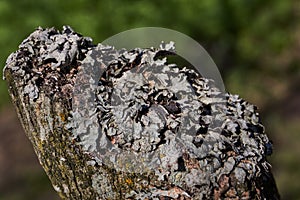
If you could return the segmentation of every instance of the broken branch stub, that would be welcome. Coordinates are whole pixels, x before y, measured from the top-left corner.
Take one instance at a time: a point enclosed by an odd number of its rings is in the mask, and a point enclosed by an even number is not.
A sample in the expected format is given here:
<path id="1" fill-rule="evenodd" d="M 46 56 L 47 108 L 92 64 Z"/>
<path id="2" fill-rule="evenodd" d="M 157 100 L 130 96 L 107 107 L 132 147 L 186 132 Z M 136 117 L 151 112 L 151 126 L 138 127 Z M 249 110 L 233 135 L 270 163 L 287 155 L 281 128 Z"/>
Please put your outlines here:
<path id="1" fill-rule="evenodd" d="M 41 164 L 49 177 L 55 190 L 65 199 L 227 199 L 280 199 L 271 171 L 271 167 L 266 158 L 272 151 L 272 146 L 265 133 L 255 107 L 236 95 L 221 92 L 214 84 L 212 80 L 205 79 L 192 69 L 167 63 L 167 55 L 174 52 L 173 44 L 161 44 L 159 48 L 124 50 L 117 50 L 110 46 L 92 44 L 91 39 L 77 34 L 69 27 L 64 27 L 62 33 L 56 30 L 39 28 L 23 41 L 18 50 L 9 56 L 4 71 L 4 76 L 9 86 L 9 92 L 25 131 L 32 144 Z"/>

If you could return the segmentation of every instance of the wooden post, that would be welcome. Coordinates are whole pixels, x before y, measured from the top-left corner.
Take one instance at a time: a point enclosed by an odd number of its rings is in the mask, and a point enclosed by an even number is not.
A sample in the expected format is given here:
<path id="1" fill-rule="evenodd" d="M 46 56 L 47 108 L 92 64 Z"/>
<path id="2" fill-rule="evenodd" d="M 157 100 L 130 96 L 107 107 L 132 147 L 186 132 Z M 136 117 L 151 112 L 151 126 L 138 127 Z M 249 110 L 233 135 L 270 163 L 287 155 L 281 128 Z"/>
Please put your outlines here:
<path id="1" fill-rule="evenodd" d="M 203 78 L 193 70 L 166 63 L 164 59 L 167 53 L 165 47 L 154 49 L 116 50 L 111 46 L 93 45 L 91 40 L 76 33 L 69 27 L 64 27 L 62 33 L 56 30 L 39 28 L 23 41 L 18 50 L 7 59 L 4 75 L 9 87 L 9 92 L 27 136 L 31 142 L 41 164 L 51 181 L 54 188 L 63 199 L 280 199 L 266 156 L 272 154 L 272 146 L 265 134 L 255 107 L 236 95 L 224 94 L 213 85 L 213 81 Z"/>

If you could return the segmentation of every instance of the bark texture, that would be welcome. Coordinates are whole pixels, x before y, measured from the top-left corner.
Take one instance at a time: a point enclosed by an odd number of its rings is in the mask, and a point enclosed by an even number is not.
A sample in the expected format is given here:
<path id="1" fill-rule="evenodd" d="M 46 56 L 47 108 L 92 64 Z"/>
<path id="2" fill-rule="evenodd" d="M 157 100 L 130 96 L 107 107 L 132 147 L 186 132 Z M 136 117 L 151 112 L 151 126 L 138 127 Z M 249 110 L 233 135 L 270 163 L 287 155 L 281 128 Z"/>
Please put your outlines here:
<path id="1" fill-rule="evenodd" d="M 267 157 L 272 153 L 272 145 L 265 134 L 255 107 L 236 95 L 224 94 L 215 87 L 212 80 L 204 79 L 194 70 L 168 63 L 166 57 L 174 52 L 174 45 L 170 44 L 161 44 L 159 48 L 124 50 L 117 50 L 110 46 L 94 45 L 91 39 L 77 34 L 69 27 L 64 27 L 61 33 L 54 28 L 48 29 L 39 28 L 23 41 L 18 50 L 9 56 L 3 73 L 9 87 L 9 92 L 25 131 L 32 144 L 42 166 L 49 177 L 54 188 L 63 199 L 280 199 Z"/>

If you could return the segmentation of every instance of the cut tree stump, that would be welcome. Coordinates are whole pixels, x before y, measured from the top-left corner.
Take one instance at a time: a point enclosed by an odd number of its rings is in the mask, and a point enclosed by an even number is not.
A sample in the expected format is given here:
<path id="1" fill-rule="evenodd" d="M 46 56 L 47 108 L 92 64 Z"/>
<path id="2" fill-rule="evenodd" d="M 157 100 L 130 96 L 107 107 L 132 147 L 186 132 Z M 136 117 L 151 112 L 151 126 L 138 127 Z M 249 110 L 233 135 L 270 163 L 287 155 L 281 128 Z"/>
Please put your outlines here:
<path id="1" fill-rule="evenodd" d="M 214 84 L 212 80 L 205 79 L 192 69 L 167 63 L 165 58 L 174 52 L 171 44 L 163 44 L 158 48 L 126 50 L 117 50 L 110 46 L 94 45 L 91 39 L 76 33 L 69 27 L 64 27 L 62 33 L 53 28 L 47 29 L 39 28 L 23 41 L 18 50 L 8 57 L 4 71 L 4 77 L 8 83 L 10 95 L 27 136 L 31 142 L 41 164 L 51 181 L 54 188 L 63 199 L 280 199 L 267 157 L 272 153 L 272 145 L 265 134 L 256 107 L 235 95 L 221 92 Z"/>

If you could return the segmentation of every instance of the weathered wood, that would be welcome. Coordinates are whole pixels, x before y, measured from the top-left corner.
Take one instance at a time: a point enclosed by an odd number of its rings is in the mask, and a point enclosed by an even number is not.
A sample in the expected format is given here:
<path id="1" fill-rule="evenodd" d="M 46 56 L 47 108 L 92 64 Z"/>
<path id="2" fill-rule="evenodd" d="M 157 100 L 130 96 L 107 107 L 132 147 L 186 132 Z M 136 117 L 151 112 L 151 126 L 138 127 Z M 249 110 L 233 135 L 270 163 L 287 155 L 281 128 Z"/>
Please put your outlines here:
<path id="1" fill-rule="evenodd" d="M 266 158 L 272 151 L 272 146 L 265 134 L 254 106 L 234 95 L 221 93 L 214 85 L 212 81 L 202 78 L 192 70 L 166 64 L 162 57 L 166 56 L 167 46 L 162 46 L 157 49 L 136 49 L 129 52 L 125 50 L 118 51 L 109 46 L 93 45 L 91 39 L 80 36 L 67 26 L 61 33 L 54 29 L 38 29 L 22 42 L 18 50 L 8 58 L 4 72 L 4 76 L 8 83 L 10 95 L 26 133 L 32 144 L 42 166 L 49 177 L 55 190 L 65 199 L 280 199 L 271 171 L 271 167 Z"/>

